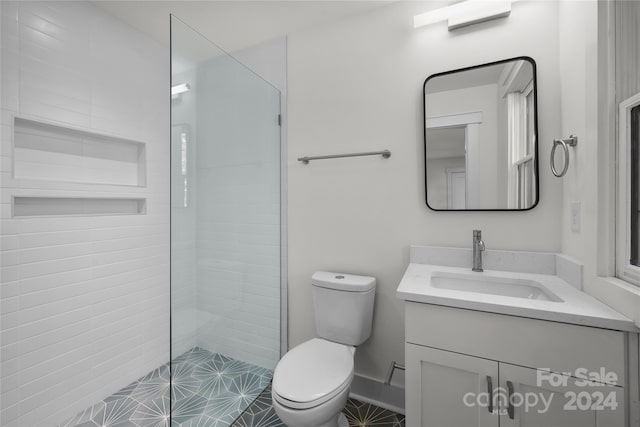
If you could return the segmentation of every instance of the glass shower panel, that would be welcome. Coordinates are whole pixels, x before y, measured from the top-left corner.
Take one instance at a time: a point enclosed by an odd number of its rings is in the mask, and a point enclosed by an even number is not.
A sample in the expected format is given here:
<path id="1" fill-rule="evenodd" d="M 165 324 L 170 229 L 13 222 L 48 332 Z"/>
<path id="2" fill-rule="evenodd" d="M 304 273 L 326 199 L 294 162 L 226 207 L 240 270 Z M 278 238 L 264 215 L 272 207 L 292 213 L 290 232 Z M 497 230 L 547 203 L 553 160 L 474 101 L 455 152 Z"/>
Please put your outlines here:
<path id="1" fill-rule="evenodd" d="M 270 382 L 272 371 L 280 357 L 280 125 L 280 92 L 262 78 L 176 18 L 171 18 L 172 99 L 171 104 L 171 242 L 172 406 L 173 423 L 183 423 L 189 420 L 206 423 L 221 419 L 231 423 Z"/>

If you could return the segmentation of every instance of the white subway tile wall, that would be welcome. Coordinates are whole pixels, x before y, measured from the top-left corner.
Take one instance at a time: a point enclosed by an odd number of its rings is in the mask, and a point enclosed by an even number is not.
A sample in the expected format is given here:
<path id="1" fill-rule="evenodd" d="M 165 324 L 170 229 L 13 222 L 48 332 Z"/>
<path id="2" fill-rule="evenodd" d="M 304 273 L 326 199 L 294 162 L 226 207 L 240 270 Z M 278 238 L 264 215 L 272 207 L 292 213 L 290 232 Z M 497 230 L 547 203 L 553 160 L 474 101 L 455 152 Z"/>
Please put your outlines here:
<path id="1" fill-rule="evenodd" d="M 169 149 L 168 50 L 87 2 L 0 2 L 1 47 L 0 216 L 1 283 L 0 288 L 0 424 L 4 427 L 48 426 L 61 422 L 123 387 L 169 360 Z M 109 173 L 101 184 L 14 177 L 13 126 L 16 117 L 145 143 L 146 186 L 124 186 L 122 181 L 109 182 Z M 127 198 L 146 199 L 145 213 L 132 215 L 12 216 L 12 197 L 33 198 L 42 197 L 79 198 Z M 45 155 L 42 172 L 50 166 Z M 127 183 L 134 181 L 129 170 Z"/>
<path id="2" fill-rule="evenodd" d="M 280 357 L 280 132 L 276 119 L 280 111 L 280 93 L 251 71 L 226 55 L 199 65 L 196 85 L 201 95 L 197 103 L 197 147 L 196 232 L 197 342 L 199 347 L 269 369 L 274 369 Z"/>

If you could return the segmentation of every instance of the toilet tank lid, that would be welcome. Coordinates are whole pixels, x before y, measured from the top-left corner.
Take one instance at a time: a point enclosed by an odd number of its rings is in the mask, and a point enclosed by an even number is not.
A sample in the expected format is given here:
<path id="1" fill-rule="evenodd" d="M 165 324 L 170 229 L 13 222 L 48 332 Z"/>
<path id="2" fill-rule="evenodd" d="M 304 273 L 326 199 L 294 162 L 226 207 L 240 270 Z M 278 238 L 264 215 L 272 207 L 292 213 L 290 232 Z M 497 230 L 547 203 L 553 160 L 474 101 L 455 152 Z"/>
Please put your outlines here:
<path id="1" fill-rule="evenodd" d="M 374 277 L 323 271 L 317 271 L 312 276 L 312 285 L 330 289 L 352 292 L 365 292 L 375 288 L 376 280 Z"/>

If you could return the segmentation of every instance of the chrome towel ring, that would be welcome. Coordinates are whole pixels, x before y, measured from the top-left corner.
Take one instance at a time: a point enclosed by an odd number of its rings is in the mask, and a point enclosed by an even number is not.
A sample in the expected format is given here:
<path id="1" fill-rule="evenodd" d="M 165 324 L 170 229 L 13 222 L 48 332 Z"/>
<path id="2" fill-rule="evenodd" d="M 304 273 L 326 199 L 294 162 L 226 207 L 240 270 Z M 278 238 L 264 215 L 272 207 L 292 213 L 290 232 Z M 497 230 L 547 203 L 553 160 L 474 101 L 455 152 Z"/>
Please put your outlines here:
<path id="1" fill-rule="evenodd" d="M 550 157 L 550 164 L 552 172 L 556 177 L 561 177 L 565 175 L 568 169 L 570 160 L 568 146 L 575 147 L 578 142 L 578 137 L 572 134 L 569 138 L 565 139 L 554 139 Z M 555 157 L 555 152 L 558 146 L 562 146 L 564 151 L 564 167 L 560 173 L 556 170 L 554 161 Z"/>

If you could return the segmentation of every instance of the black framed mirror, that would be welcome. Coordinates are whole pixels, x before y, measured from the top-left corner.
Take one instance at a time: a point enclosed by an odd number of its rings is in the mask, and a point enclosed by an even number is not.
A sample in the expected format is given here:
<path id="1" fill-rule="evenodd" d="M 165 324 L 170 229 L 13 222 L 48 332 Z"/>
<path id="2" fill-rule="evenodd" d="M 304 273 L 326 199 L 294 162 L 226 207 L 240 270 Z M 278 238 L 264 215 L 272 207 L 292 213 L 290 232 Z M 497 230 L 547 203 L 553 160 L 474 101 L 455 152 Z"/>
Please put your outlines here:
<path id="1" fill-rule="evenodd" d="M 529 210 L 536 206 L 539 199 L 536 64 L 532 58 L 523 56 L 435 74 L 426 79 L 423 88 L 426 204 L 430 209 L 438 211 L 461 210 Z"/>

